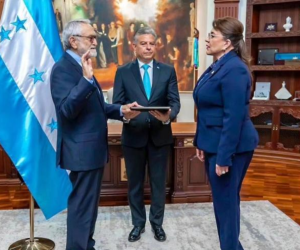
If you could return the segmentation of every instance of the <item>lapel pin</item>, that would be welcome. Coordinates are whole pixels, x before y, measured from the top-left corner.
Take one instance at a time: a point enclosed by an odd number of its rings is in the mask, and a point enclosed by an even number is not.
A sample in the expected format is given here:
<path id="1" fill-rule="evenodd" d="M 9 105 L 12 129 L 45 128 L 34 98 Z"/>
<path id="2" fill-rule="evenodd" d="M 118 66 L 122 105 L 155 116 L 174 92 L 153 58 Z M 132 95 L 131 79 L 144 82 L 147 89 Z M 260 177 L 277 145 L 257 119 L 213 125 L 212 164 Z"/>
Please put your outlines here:
<path id="1" fill-rule="evenodd" d="M 157 69 L 159 69 L 159 66 L 157 66 Z"/>
<path id="2" fill-rule="evenodd" d="M 213 74 L 215 72 L 213 71 L 210 73 Z"/>

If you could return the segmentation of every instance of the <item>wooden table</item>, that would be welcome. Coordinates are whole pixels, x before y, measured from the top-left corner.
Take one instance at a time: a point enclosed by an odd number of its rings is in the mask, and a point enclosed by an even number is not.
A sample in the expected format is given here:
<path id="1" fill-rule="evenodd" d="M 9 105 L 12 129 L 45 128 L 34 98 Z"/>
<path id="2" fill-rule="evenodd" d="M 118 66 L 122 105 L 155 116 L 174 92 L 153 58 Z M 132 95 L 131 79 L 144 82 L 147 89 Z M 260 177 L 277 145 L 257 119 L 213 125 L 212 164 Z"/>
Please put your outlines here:
<path id="1" fill-rule="evenodd" d="M 166 184 L 166 194 L 168 202 L 174 203 L 211 201 L 211 193 L 207 178 L 206 176 L 204 164 L 198 160 L 195 154 L 195 149 L 193 145 L 193 140 L 196 129 L 196 123 L 172 123 L 172 128 L 174 141 L 168 163 L 168 170 Z M 121 139 L 122 123 L 111 123 L 108 127 L 110 160 L 106 167 L 103 180 L 102 191 L 102 201 L 114 200 L 116 203 L 127 200 L 127 179 L 121 145 Z M 150 199 L 150 188 L 148 176 L 145 177 L 145 200 Z"/>

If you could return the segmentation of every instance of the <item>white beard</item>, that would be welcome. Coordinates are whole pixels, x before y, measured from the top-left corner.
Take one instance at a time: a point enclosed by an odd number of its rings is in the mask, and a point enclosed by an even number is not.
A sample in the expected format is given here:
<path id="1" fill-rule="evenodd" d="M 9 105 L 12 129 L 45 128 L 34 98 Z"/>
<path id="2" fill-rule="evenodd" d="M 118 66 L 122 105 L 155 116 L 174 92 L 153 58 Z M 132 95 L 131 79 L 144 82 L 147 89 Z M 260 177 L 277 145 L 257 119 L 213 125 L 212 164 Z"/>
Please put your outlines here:
<path id="1" fill-rule="evenodd" d="M 95 49 L 91 49 L 90 52 L 90 57 L 96 57 L 97 55 L 97 50 Z"/>

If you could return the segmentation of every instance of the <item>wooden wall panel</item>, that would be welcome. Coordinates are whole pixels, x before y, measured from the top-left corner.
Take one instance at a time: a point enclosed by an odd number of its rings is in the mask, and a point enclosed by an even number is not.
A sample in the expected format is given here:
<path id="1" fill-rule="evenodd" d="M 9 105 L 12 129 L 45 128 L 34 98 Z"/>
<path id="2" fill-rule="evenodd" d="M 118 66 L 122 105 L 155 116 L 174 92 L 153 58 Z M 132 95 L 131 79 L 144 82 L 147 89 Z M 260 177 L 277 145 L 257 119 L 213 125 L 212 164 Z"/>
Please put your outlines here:
<path id="1" fill-rule="evenodd" d="M 239 4 L 240 0 L 215 0 L 215 19 L 227 16 L 238 18 Z"/>
<path id="2" fill-rule="evenodd" d="M 114 177 L 114 170 L 113 168 L 115 160 L 110 154 L 109 158 L 109 162 L 106 164 L 104 173 L 103 175 L 102 184 L 110 185 L 114 185 L 114 181 L 113 183 Z"/>
<path id="3" fill-rule="evenodd" d="M 187 158 L 187 165 L 188 177 L 189 183 L 187 184 L 191 186 L 196 185 L 202 185 L 207 183 L 206 173 L 204 163 L 199 160 L 196 156 L 195 154 L 194 154 Z"/>
<path id="4" fill-rule="evenodd" d="M 1 17 L 4 3 L 4 0 L 0 0 L 0 19 Z"/>
<path id="5" fill-rule="evenodd" d="M 8 178 L 11 176 L 8 176 L 7 169 L 8 165 L 7 163 L 9 159 L 8 158 L 5 152 L 1 146 L 0 147 L 0 179 Z"/>
<path id="6" fill-rule="evenodd" d="M 200 202 L 211 201 L 211 192 L 210 187 L 206 173 L 204 165 L 195 155 L 195 149 L 193 145 L 193 138 L 185 137 L 175 137 L 174 156 L 174 191 L 171 199 L 172 203 Z"/>
<path id="7" fill-rule="evenodd" d="M 3 184 L 3 185 L 6 184 L 6 185 L 10 183 L 12 184 L 16 184 L 21 183 L 15 178 L 18 178 L 18 174 L 17 171 L 12 163 L 10 159 L 6 153 L 0 145 L 0 185 Z"/>

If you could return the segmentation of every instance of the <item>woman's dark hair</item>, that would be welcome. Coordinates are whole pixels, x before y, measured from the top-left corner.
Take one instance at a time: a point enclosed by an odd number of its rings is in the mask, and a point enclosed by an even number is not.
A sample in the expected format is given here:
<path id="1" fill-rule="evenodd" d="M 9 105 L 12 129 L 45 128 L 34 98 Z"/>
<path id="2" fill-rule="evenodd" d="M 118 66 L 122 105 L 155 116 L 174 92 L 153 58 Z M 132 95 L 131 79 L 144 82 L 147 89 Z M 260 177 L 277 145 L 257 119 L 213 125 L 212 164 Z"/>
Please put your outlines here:
<path id="1" fill-rule="evenodd" d="M 244 26 L 243 25 L 238 19 L 230 17 L 223 17 L 225 18 L 221 18 L 214 20 L 212 24 L 214 29 L 221 32 L 225 39 L 229 39 L 231 41 L 232 45 L 234 48 L 234 50 L 242 60 L 248 67 L 249 68 L 250 66 L 251 58 L 247 51 L 245 43 L 243 39 Z"/>

